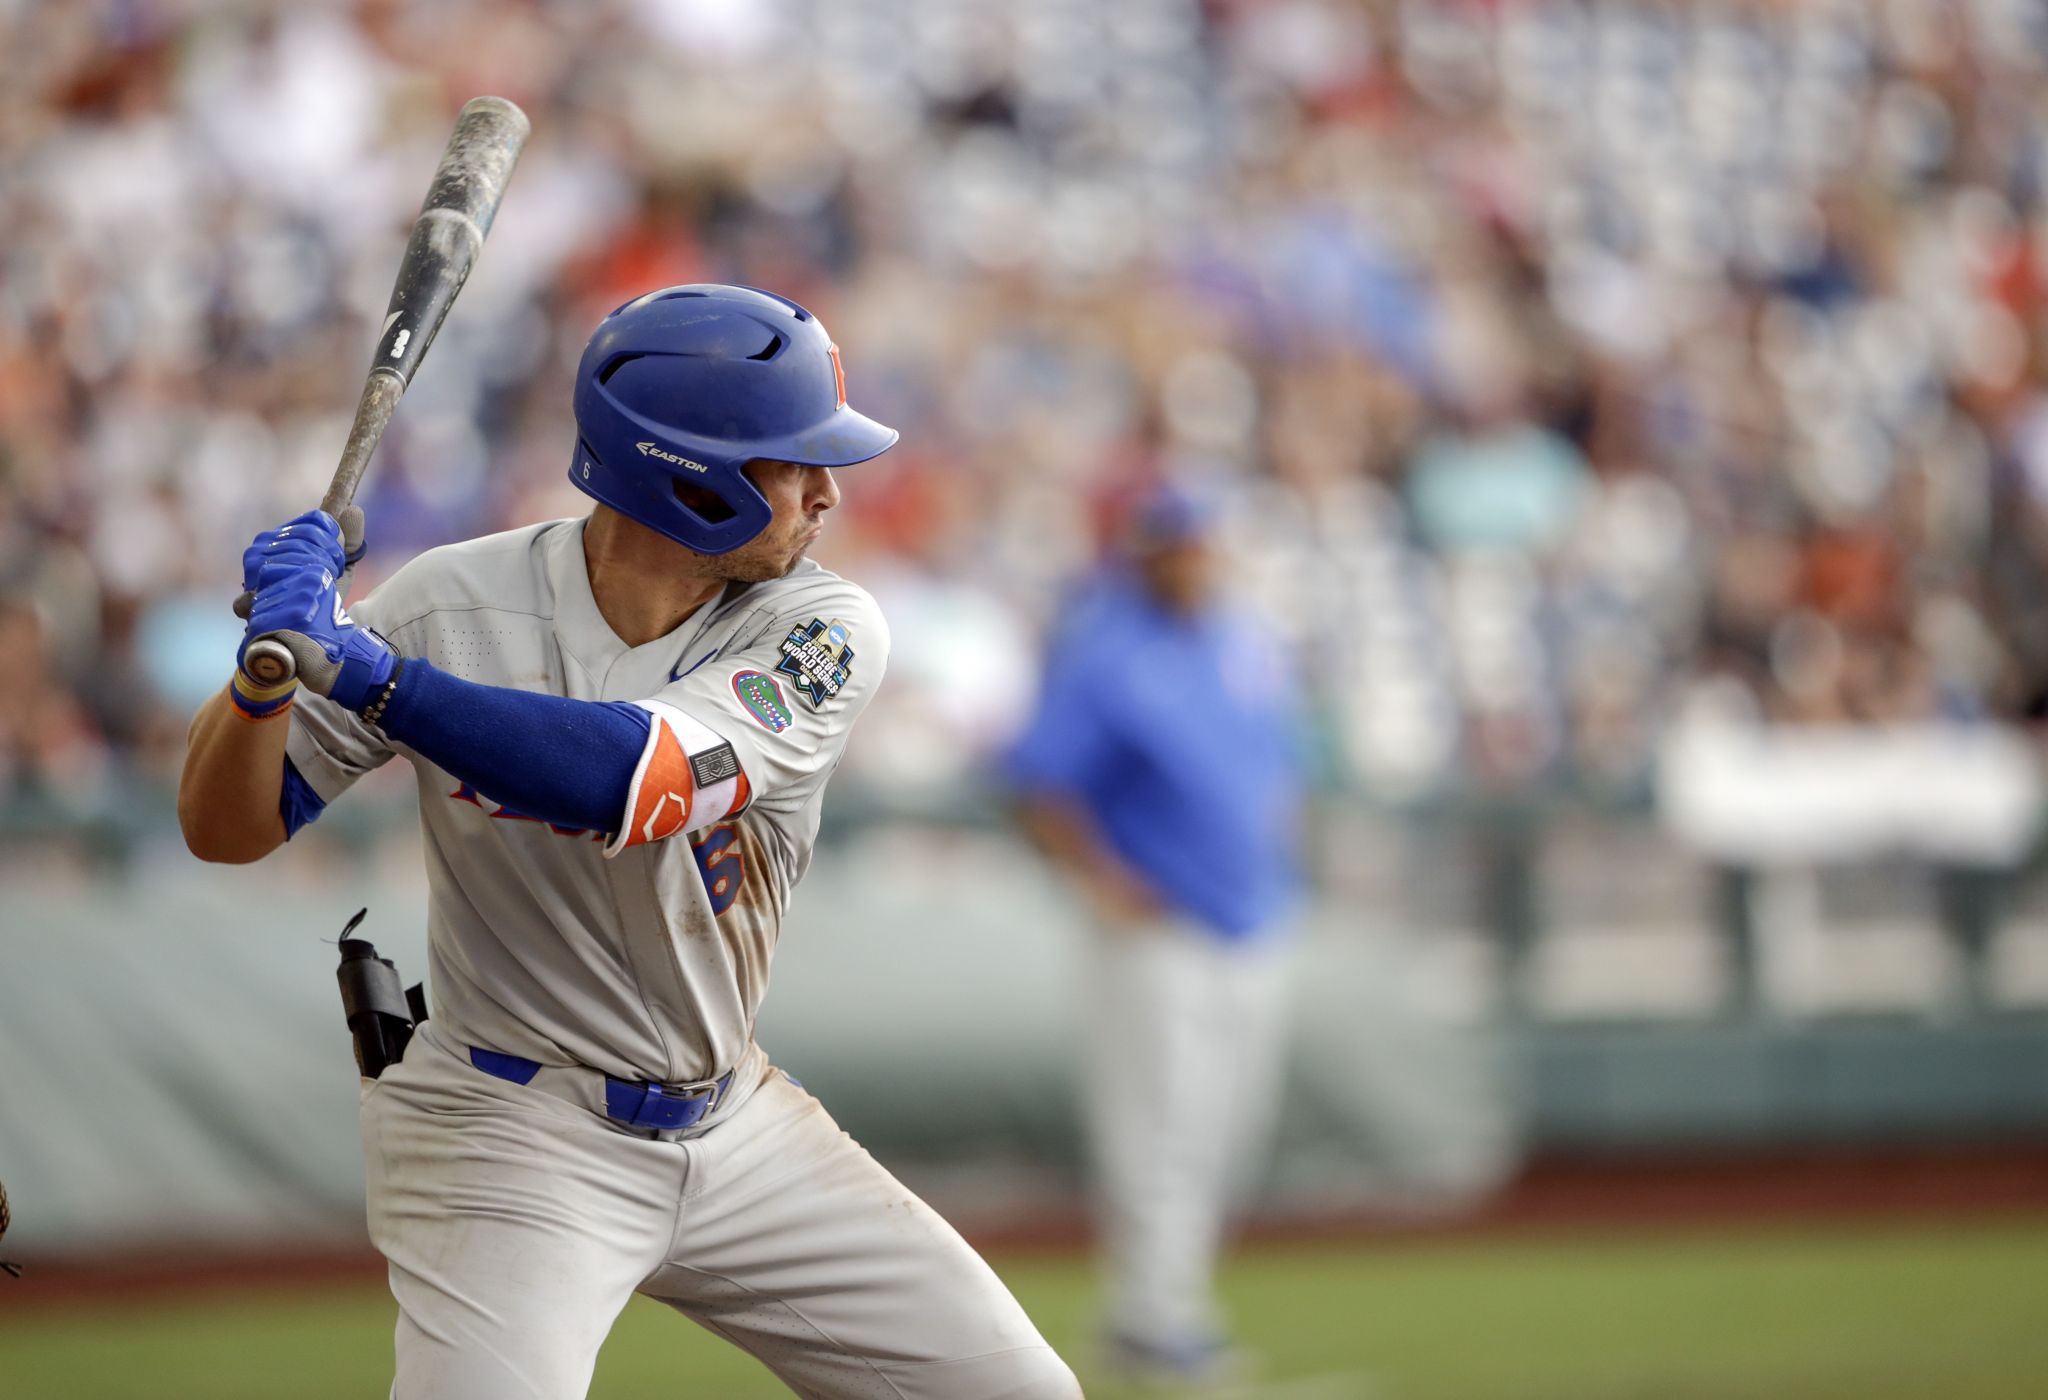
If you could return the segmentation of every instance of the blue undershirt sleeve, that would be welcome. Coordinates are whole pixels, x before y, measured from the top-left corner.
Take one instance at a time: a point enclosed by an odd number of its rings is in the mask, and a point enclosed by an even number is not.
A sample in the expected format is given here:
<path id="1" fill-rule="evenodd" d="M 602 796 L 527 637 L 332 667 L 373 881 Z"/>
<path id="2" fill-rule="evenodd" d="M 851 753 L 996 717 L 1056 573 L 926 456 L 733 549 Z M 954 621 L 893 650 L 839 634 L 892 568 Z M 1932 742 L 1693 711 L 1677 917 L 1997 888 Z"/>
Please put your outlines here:
<path id="1" fill-rule="evenodd" d="M 632 704 L 578 700 L 470 682 L 441 671 L 422 659 L 404 659 L 379 727 L 388 735 L 511 811 L 558 826 L 608 833 L 618 828 L 652 721 L 648 712 Z"/>
<path id="2" fill-rule="evenodd" d="M 306 780 L 288 756 L 285 760 L 283 780 L 279 803 L 279 811 L 285 827 L 287 841 L 296 835 L 298 831 L 318 818 L 324 809 L 325 802 Z"/>

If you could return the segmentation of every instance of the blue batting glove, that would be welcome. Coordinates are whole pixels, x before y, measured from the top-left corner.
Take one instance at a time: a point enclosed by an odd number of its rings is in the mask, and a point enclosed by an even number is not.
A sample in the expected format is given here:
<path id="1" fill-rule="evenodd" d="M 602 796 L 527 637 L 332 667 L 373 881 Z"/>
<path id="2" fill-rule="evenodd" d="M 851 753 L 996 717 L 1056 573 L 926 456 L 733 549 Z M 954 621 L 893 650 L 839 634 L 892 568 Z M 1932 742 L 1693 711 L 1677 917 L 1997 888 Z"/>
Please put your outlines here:
<path id="1" fill-rule="evenodd" d="M 293 653 L 300 682 L 351 710 L 361 710 L 389 679 L 396 666 L 395 654 L 381 636 L 355 623 L 342 604 L 339 579 L 346 565 L 339 526 L 334 518 L 316 510 L 294 520 L 279 530 L 260 535 L 245 556 L 245 584 L 252 585 L 254 597 L 238 658 L 239 664 L 251 641 L 266 636 L 283 644 Z"/>
<path id="2" fill-rule="evenodd" d="M 343 544 L 341 525 L 333 516 L 317 509 L 303 513 L 276 529 L 259 533 L 243 554 L 242 591 L 253 594 L 260 589 L 263 569 L 265 562 L 329 560 L 332 573 L 338 577 L 353 560 L 347 557 Z"/>

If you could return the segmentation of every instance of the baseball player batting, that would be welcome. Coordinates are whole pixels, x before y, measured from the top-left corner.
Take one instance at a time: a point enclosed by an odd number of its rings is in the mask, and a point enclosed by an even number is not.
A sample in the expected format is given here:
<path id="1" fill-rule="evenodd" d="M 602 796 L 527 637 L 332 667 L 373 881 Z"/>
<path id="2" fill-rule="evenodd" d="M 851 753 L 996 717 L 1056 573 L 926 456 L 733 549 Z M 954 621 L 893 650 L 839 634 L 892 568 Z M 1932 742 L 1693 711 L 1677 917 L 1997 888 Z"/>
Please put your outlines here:
<path id="1" fill-rule="evenodd" d="M 415 767 L 429 881 L 431 1018 L 361 1100 L 370 1228 L 398 1303 L 394 1397 L 571 1397 L 585 1394 L 601 1342 L 634 1291 L 659 1299 L 755 1355 L 800 1396 L 1074 1398 L 1080 1387 L 992 1271 L 939 1216 L 889 1176 L 752 1039 L 785 907 L 809 860 L 825 784 L 886 668 L 889 632 L 868 593 L 804 557 L 840 496 L 833 472 L 887 451 L 898 434 L 848 407 L 838 350 L 816 318 L 792 301 L 748 288 L 696 284 L 640 296 L 603 320 L 578 366 L 572 482 L 598 502 L 592 512 L 426 552 L 350 610 L 342 604 L 343 551 L 335 518 L 317 510 L 258 536 L 243 558 L 248 634 L 288 648 L 297 680 L 265 687 L 242 672 L 195 717 L 179 801 L 188 844 L 205 860 L 250 862 L 279 847 L 370 770 L 399 755 Z"/>

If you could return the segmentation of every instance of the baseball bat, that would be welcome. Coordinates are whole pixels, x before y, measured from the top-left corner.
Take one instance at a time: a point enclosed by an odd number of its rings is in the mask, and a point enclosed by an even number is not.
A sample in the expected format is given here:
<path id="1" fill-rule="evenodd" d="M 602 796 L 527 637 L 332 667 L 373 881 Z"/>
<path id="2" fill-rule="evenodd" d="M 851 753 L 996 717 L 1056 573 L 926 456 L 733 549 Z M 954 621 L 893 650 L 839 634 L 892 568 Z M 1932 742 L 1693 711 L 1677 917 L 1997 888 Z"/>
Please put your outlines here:
<path id="1" fill-rule="evenodd" d="M 437 168 L 407 244 L 360 400 L 334 476 L 319 506 L 335 517 L 351 503 L 377 444 L 477 258 L 531 125 L 517 105 L 500 97 L 482 95 L 465 104 Z M 243 670 L 259 684 L 278 685 L 296 676 L 295 659 L 284 644 L 268 636 L 253 639 L 244 651 Z M 251 598 L 244 593 L 236 610 L 246 617 Z"/>

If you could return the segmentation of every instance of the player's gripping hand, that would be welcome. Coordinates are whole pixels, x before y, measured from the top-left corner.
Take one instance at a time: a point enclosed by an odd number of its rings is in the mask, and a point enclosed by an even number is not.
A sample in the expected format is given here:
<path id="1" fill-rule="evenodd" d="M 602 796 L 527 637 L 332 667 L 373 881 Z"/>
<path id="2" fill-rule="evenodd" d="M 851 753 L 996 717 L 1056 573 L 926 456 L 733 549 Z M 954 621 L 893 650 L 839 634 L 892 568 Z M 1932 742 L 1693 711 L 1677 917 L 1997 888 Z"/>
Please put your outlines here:
<path id="1" fill-rule="evenodd" d="M 260 532 L 244 552 L 242 585 L 245 601 L 252 599 L 257 587 L 262 564 L 274 548 L 289 540 L 324 548 L 337 544 L 341 552 L 336 587 L 345 599 L 353 569 L 366 553 L 365 518 L 361 507 L 351 504 L 343 509 L 338 519 L 318 510 L 307 512 L 275 530 Z M 246 616 L 245 608 L 238 606 L 238 611 Z"/>
<path id="2" fill-rule="evenodd" d="M 348 562 L 340 522 L 320 510 L 299 516 L 277 530 L 260 533 L 244 555 L 244 586 L 253 596 L 237 666 L 251 641 L 268 635 L 293 653 L 300 682 L 351 710 L 361 710 L 391 676 L 397 661 L 384 639 L 353 621 L 342 604 L 341 581 Z M 244 672 L 237 677 L 237 695 L 262 703 L 276 700 L 275 695 L 249 696 L 252 683 Z"/>
<path id="3" fill-rule="evenodd" d="M 268 583 L 281 582 L 304 565 L 319 563 L 326 565 L 333 576 L 338 576 L 346 563 L 337 520 L 318 509 L 303 513 L 275 529 L 258 533 L 242 557 L 244 592 L 255 595 Z"/>

